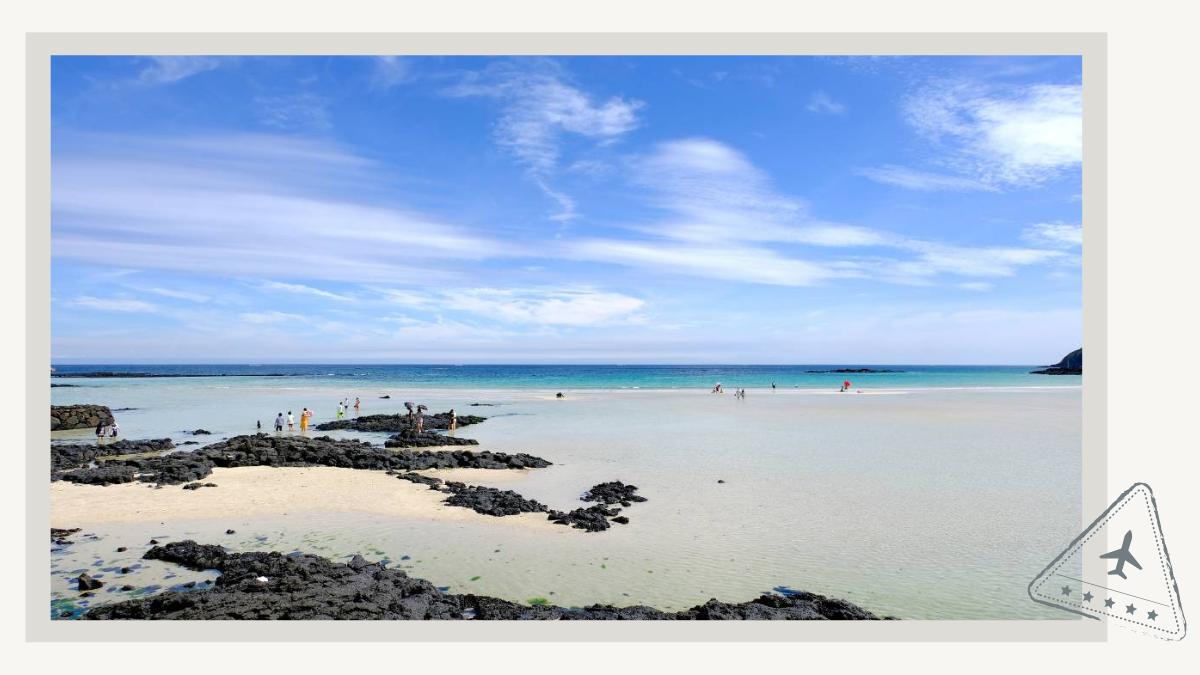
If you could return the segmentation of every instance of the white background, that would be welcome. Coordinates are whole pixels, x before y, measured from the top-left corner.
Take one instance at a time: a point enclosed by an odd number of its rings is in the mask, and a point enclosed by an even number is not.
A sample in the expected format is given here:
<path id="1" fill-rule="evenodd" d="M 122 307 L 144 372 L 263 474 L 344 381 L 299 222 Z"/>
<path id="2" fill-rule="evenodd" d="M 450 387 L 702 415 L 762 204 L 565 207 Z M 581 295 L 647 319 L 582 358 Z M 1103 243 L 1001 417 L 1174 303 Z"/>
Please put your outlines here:
<path id="1" fill-rule="evenodd" d="M 5 8 L 2 68 L 7 99 L 0 108 L 5 130 L 3 252 L 5 310 L 12 325 L 24 317 L 24 32 L 284 31 L 677 32 L 797 31 L 880 32 L 977 31 L 1109 33 L 1109 291 L 1109 494 L 1114 497 L 1135 481 L 1149 482 L 1155 492 L 1184 605 L 1200 623 L 1200 558 L 1194 521 L 1198 500 L 1195 420 L 1200 416 L 1200 361 L 1197 357 L 1197 217 L 1198 88 L 1196 17 L 1185 2 L 1097 2 L 1008 0 L 1001 3 L 916 1 L 842 2 L 805 5 L 740 0 L 736 3 L 603 0 L 599 2 L 427 2 L 418 7 L 396 3 L 210 1 L 188 5 L 163 2 L 72 2 L 57 0 L 26 9 Z M 842 669 L 881 671 L 1049 672 L 1053 670 L 1159 673 L 1198 663 L 1197 634 L 1169 644 L 1113 628 L 1106 644 L 713 644 L 649 645 L 571 644 L 413 645 L 400 644 L 280 645 L 84 645 L 24 644 L 21 533 L 24 520 L 23 467 L 5 471 L 5 550 L 1 578 L 11 603 L 4 608 L 4 649 L 11 668 L 22 658 L 45 667 L 102 673 L 167 668 L 179 673 L 250 670 L 281 672 L 438 669 L 453 673 L 482 667 L 491 672 L 747 671 L 773 667 L 783 672 Z M 3 410 L 22 420 L 23 386 L 16 375 L 5 384 Z M 13 373 L 24 351 L 24 330 L 2 331 Z M 10 454 L 23 456 L 20 424 L 8 436 Z"/>

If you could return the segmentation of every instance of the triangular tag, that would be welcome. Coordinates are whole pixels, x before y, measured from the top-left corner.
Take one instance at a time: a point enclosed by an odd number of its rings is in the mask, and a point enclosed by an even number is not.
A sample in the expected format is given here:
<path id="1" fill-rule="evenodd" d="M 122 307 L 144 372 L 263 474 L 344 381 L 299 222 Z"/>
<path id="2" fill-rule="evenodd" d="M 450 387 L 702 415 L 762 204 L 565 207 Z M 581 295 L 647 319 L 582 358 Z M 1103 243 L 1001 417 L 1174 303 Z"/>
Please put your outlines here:
<path id="1" fill-rule="evenodd" d="M 1186 623 L 1152 492 L 1147 484 L 1137 483 L 1125 492 L 1029 585 L 1029 594 L 1034 601 L 1082 614 L 1090 618 L 1116 620 L 1126 627 L 1164 639 L 1179 640 L 1186 634 Z"/>

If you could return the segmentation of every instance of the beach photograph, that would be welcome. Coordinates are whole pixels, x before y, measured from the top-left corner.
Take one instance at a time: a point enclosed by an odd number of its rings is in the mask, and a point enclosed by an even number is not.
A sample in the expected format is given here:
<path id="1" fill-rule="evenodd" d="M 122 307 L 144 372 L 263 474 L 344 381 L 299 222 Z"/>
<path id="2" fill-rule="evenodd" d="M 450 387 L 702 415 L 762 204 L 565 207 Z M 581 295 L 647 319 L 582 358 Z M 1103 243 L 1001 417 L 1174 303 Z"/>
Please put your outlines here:
<path id="1" fill-rule="evenodd" d="M 1030 583 L 1095 514 L 1083 513 L 1083 58 L 1078 55 L 711 56 L 213 55 L 54 55 L 50 60 L 50 314 L 49 569 L 44 611 L 53 622 L 136 620 L 759 621 L 1082 620 L 1030 599 Z"/>

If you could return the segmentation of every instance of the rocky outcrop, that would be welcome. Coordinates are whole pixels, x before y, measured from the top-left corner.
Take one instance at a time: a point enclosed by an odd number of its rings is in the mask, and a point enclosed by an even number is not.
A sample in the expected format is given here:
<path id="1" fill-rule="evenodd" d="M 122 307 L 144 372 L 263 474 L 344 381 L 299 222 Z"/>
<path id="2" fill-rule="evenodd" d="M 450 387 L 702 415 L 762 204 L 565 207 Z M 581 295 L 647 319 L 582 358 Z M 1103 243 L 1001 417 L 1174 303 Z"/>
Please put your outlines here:
<path id="1" fill-rule="evenodd" d="M 470 508 L 479 513 L 496 517 L 535 512 L 547 512 L 549 508 L 535 500 L 525 498 L 513 491 L 481 486 L 472 486 L 453 481 L 447 481 L 444 489 L 452 493 L 444 502 L 448 505 Z"/>
<path id="2" fill-rule="evenodd" d="M 589 502 L 598 502 L 609 505 L 618 504 L 627 507 L 633 502 L 644 502 L 648 500 L 636 494 L 638 488 L 633 485 L 627 485 L 619 481 L 613 481 L 595 485 L 582 495 L 581 500 Z"/>
<path id="3" fill-rule="evenodd" d="M 384 443 L 385 447 L 396 448 L 435 447 L 471 445 L 478 445 L 478 441 L 474 439 L 456 437 L 433 431 L 427 431 L 417 434 L 413 430 L 408 430 L 389 437 Z"/>
<path id="4" fill-rule="evenodd" d="M 597 532 L 607 530 L 611 526 L 608 518 L 616 516 L 620 513 L 621 509 L 617 508 L 610 508 L 603 505 L 594 505 L 586 508 L 582 507 L 566 512 L 554 510 L 549 511 L 548 519 L 556 524 L 569 526 L 589 532 Z M 629 522 L 626 517 L 625 522 Z"/>
<path id="5" fill-rule="evenodd" d="M 1082 347 L 1068 354 L 1058 363 L 1053 366 L 1038 370 L 1031 371 L 1031 374 L 1062 375 L 1082 375 Z"/>
<path id="6" fill-rule="evenodd" d="M 135 440 L 121 440 L 104 444 L 88 443 L 53 444 L 50 447 L 52 473 L 72 468 L 81 467 L 101 457 L 154 453 L 170 450 L 175 447 L 170 438 Z"/>
<path id="7" fill-rule="evenodd" d="M 316 425 L 315 429 L 323 431 L 343 429 L 372 432 L 391 432 L 396 433 L 407 432 L 414 429 L 406 414 L 394 415 L 369 415 L 326 422 Z M 450 425 L 450 412 L 424 415 L 423 429 L 427 431 L 432 430 L 448 430 Z M 455 415 L 459 427 L 483 422 L 487 418 L 473 415 Z"/>
<path id="8" fill-rule="evenodd" d="M 566 525 L 589 532 L 597 532 L 609 529 L 611 522 L 626 524 L 630 522 L 627 516 L 619 515 L 622 509 L 611 506 L 617 504 L 627 508 L 636 502 L 644 502 L 648 500 L 636 494 L 638 487 L 631 485 L 627 485 L 619 481 L 612 481 L 595 485 L 582 495 L 581 501 L 592 501 L 601 503 L 586 508 L 582 507 L 566 512 L 551 510 L 547 519 L 561 525 Z"/>
<path id="9" fill-rule="evenodd" d="M 487 596 L 442 593 L 431 583 L 356 555 L 346 564 L 307 554 L 284 555 L 277 552 L 228 553 L 221 547 L 186 541 L 152 547 L 143 558 L 175 563 L 194 570 L 217 569 L 221 574 L 209 590 L 173 591 L 91 608 L 82 617 L 89 620 L 239 619 L 260 620 L 379 620 L 447 620 L 462 619 L 505 620 L 871 620 L 879 617 L 851 603 L 810 593 L 768 594 L 747 602 L 729 603 L 713 600 L 681 612 L 667 612 L 644 606 L 621 607 L 595 605 L 579 608 L 565 608 L 546 604 L 531 606 Z"/>
<path id="10" fill-rule="evenodd" d="M 203 447 L 193 452 L 177 452 L 159 456 L 119 458 L 103 461 L 100 466 L 69 469 L 62 465 L 52 473 L 52 479 L 99 484 L 127 482 L 131 480 L 161 484 L 176 484 L 196 482 L 210 475 L 213 467 L 276 466 L 326 466 L 373 470 L 412 471 L 427 469 L 456 468 L 509 469 L 542 468 L 552 465 L 547 460 L 523 453 L 477 452 L 465 451 L 443 452 L 387 449 L 357 440 L 336 440 L 329 437 L 276 436 L 257 434 L 239 436 Z M 81 446 L 89 449 L 106 451 L 113 446 Z M 97 457 L 94 453 L 76 466 Z"/>
<path id="11" fill-rule="evenodd" d="M 94 428 L 101 424 L 108 425 L 113 423 L 114 419 L 111 411 L 108 407 L 99 405 L 82 404 L 79 405 L 51 406 L 51 431 L 55 431 L 88 428 Z"/>

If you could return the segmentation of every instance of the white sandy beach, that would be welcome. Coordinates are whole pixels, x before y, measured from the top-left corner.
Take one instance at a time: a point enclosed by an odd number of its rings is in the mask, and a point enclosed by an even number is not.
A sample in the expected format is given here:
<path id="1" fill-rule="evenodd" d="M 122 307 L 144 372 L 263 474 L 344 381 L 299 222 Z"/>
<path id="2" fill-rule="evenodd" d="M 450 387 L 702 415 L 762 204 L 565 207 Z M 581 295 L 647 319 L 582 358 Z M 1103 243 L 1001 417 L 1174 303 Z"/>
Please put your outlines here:
<path id="1" fill-rule="evenodd" d="M 523 514 L 498 518 L 442 504 L 445 494 L 385 473 L 333 467 L 257 467 L 217 468 L 203 482 L 219 486 L 185 491 L 179 484 L 160 488 L 138 482 L 106 486 L 85 485 L 59 481 L 50 484 L 51 523 L 68 523 L 73 527 L 93 527 L 111 523 L 157 523 L 226 517 L 276 517 L 308 513 L 363 513 L 390 517 L 454 522 L 483 521 L 500 528 L 515 527 L 555 529 L 542 514 Z M 455 469 L 428 473 L 441 478 L 478 484 L 512 481 L 523 472 L 474 469 Z"/>

